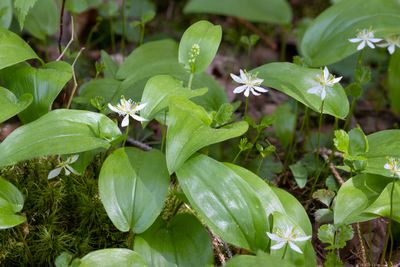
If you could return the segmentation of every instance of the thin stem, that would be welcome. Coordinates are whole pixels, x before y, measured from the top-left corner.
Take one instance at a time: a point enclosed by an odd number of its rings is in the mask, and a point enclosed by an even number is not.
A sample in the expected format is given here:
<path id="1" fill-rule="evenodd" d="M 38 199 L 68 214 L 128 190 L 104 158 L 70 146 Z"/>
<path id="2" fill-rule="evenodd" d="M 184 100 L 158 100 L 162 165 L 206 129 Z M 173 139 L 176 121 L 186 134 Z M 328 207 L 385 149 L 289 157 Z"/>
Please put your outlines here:
<path id="1" fill-rule="evenodd" d="M 72 70 L 72 74 L 73 78 L 74 86 L 71 93 L 70 97 L 68 101 L 67 106 L 66 108 L 69 109 L 71 105 L 73 97 L 74 96 L 78 85 L 77 82 L 75 71 L 75 65 L 78 59 L 82 52 L 85 48 L 81 48 L 81 49 L 78 53 L 78 54 L 75 59 L 72 65 L 71 66 Z"/>
<path id="2" fill-rule="evenodd" d="M 122 0 L 122 31 L 121 48 L 120 46 L 121 54 L 124 55 L 125 53 L 125 44 L 126 26 L 125 8 L 125 0 Z"/>
<path id="3" fill-rule="evenodd" d="M 239 150 L 239 151 L 236 155 L 232 162 L 233 163 L 235 163 L 242 152 L 242 150 Z"/>
<path id="4" fill-rule="evenodd" d="M 316 162 L 318 162 L 318 160 L 320 149 L 320 134 L 322 125 L 323 113 L 324 103 L 324 99 L 321 104 L 319 120 L 318 129 L 317 140 L 317 144 L 316 149 L 317 147 L 316 156 Z"/>
<path id="5" fill-rule="evenodd" d="M 260 170 L 262 166 L 264 159 L 265 158 L 261 156 L 261 158 L 258 165 L 257 171 L 257 175 L 261 174 L 260 173 Z"/>
<path id="6" fill-rule="evenodd" d="M 59 53 L 63 52 L 62 51 L 61 42 L 62 42 L 63 32 L 63 21 L 65 5 L 66 0 L 62 0 L 60 15 L 59 30 L 58 47 Z"/>
<path id="7" fill-rule="evenodd" d="M 29 247 L 27 243 L 23 233 L 21 229 L 21 227 L 16 227 L 17 232 L 25 248 L 25 255 L 27 262 L 31 263 L 32 255 Z"/>
<path id="8" fill-rule="evenodd" d="M 287 242 L 285 245 L 283 254 L 281 259 L 284 259 L 286 255 L 288 244 Z"/>
<path id="9" fill-rule="evenodd" d="M 389 222 L 386 235 L 384 248 L 383 249 L 380 264 L 383 265 L 384 260 L 389 242 L 389 236 L 391 241 L 390 244 L 390 249 L 388 261 L 390 264 L 391 260 L 393 245 L 392 226 L 393 205 L 393 196 L 395 185 L 396 178 L 393 178 L 391 191 L 390 198 L 390 207 L 389 218 Z"/>
<path id="10" fill-rule="evenodd" d="M 144 41 L 145 29 L 145 25 L 143 22 L 140 27 L 140 35 L 139 46 L 140 46 L 142 45 Z"/>
<path id="11" fill-rule="evenodd" d="M 191 89 L 194 75 L 191 71 L 189 78 L 188 84 L 188 88 Z"/>
<path id="12" fill-rule="evenodd" d="M 162 134 L 161 150 L 162 151 L 164 151 L 165 142 L 166 138 L 166 121 L 167 113 L 168 112 L 164 111 L 164 119 L 162 129 L 161 128 Z"/>
<path id="13" fill-rule="evenodd" d="M 110 26 L 109 24 L 110 29 L 111 45 L 112 53 L 115 54 L 115 33 L 114 28 L 113 21 L 111 18 L 109 22 Z"/>
<path id="14" fill-rule="evenodd" d="M 281 27 L 281 39 L 280 56 L 280 61 L 285 61 L 286 57 L 287 38 L 287 30 L 285 26 Z"/>
<path id="15" fill-rule="evenodd" d="M 125 130 L 125 138 L 123 144 L 123 146 L 124 148 L 129 135 L 129 125 L 128 125 Z"/>
<path id="16" fill-rule="evenodd" d="M 71 37 L 69 41 L 66 46 L 57 59 L 57 61 L 60 61 L 63 57 L 66 52 L 74 40 L 75 33 L 73 32 L 75 31 L 74 24 L 74 19 L 71 15 Z"/>
<path id="17" fill-rule="evenodd" d="M 246 116 L 248 111 L 248 107 L 249 97 L 246 97 L 245 108 L 244 116 Z"/>
<path id="18" fill-rule="evenodd" d="M 131 232 L 130 230 L 127 242 L 129 244 L 127 244 L 129 249 L 133 249 L 134 245 L 135 234 L 132 230 Z"/>
<path id="19" fill-rule="evenodd" d="M 347 130 L 351 122 L 351 119 L 354 113 L 355 108 L 357 100 L 356 97 L 353 97 L 351 102 L 350 109 L 349 113 L 346 119 L 346 121 L 343 127 L 344 130 Z"/>

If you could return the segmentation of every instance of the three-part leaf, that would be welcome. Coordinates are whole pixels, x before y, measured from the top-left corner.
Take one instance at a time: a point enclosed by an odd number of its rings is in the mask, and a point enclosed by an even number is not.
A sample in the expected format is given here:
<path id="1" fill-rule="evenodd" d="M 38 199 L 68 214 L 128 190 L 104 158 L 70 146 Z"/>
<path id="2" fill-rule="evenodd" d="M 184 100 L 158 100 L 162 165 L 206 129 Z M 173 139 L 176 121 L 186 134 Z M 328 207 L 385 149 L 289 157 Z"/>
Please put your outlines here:
<path id="1" fill-rule="evenodd" d="M 109 217 L 117 228 L 121 231 L 125 232 L 131 230 L 136 233 L 141 233 L 150 227 L 162 210 L 168 189 L 169 181 L 169 177 L 164 156 L 160 151 L 154 150 L 144 152 L 135 148 L 122 148 L 115 151 L 107 158 L 102 167 L 99 179 L 99 189 L 100 197 Z"/>

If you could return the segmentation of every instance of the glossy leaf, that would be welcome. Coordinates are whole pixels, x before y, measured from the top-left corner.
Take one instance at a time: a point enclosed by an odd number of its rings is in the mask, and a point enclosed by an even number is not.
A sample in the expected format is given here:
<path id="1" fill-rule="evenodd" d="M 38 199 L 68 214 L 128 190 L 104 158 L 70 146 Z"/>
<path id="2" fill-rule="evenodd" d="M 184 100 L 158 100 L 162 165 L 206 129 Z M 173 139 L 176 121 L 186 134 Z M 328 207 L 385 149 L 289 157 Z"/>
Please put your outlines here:
<path id="1" fill-rule="evenodd" d="M 12 20 L 13 11 L 12 0 L 2 0 L 4 1 L 0 1 L 0 27 L 7 29 L 10 27 Z"/>
<path id="2" fill-rule="evenodd" d="M 210 115 L 201 107 L 185 99 L 181 99 L 175 98 L 169 107 L 168 126 L 166 141 L 166 152 L 167 164 L 169 172 L 172 173 L 176 170 L 191 156 L 200 149 L 212 144 L 218 143 L 228 139 L 240 136 L 246 132 L 248 128 L 248 124 L 243 121 L 234 123 L 217 129 L 210 127 L 212 121 Z"/>
<path id="3" fill-rule="evenodd" d="M 296 116 L 292 111 L 291 106 L 288 104 L 283 104 L 278 107 L 274 113 L 276 117 L 276 119 L 273 125 L 275 133 L 283 147 L 286 148 L 291 144 L 293 137 L 293 132 L 295 131 L 296 123 Z"/>
<path id="4" fill-rule="evenodd" d="M 32 100 L 32 96 L 28 94 L 22 95 L 20 99 L 17 99 L 17 98 L 13 93 L 8 90 L 4 88 L 0 87 L 0 106 L 2 107 L 0 113 L 0 123 L 16 115 L 26 108 L 31 104 Z"/>
<path id="5" fill-rule="evenodd" d="M 357 43 L 352 43 L 347 39 L 355 38 L 358 32 L 363 29 L 372 29 L 375 33 L 375 37 L 381 38 L 400 33 L 400 3 L 396 0 L 349 0 L 338 3 L 332 6 L 319 15 L 307 29 L 301 42 L 300 49 L 307 63 L 313 66 L 325 66 L 339 61 L 352 54 L 357 52 Z"/>
<path id="6" fill-rule="evenodd" d="M 59 29 L 60 13 L 56 0 L 39 0 L 33 7 L 28 14 L 25 21 L 24 28 L 31 34 L 37 38 L 45 41 L 47 37 L 52 35 L 56 33 Z"/>
<path id="7" fill-rule="evenodd" d="M 54 101 L 65 85 L 72 77 L 72 71 L 71 67 L 68 63 L 61 61 L 56 61 L 47 64 L 40 68 L 36 69 L 27 64 L 20 64 L 4 69 L 0 71 L 0 78 L 3 84 L 8 87 L 18 98 L 27 93 L 33 95 L 33 102 L 29 107 L 19 114 L 20 119 L 25 123 L 30 122 L 49 112 Z"/>
<path id="8" fill-rule="evenodd" d="M 206 230 L 203 226 L 193 215 L 187 214 L 178 214 L 169 222 L 159 219 L 154 223 L 152 227 L 145 232 L 135 237 L 134 248 L 147 262 L 148 266 L 159 267 L 192 266 L 213 266 L 213 252 L 210 238 Z"/>
<path id="9" fill-rule="evenodd" d="M 259 266 L 263 266 L 267 263 L 271 266 L 290 267 L 294 267 L 295 265 L 286 260 L 284 260 L 261 251 L 259 251 L 256 256 L 248 255 L 239 255 L 235 256 L 227 262 L 224 266 L 227 267 L 232 267 Z"/>
<path id="10" fill-rule="evenodd" d="M 306 68 L 304 67 L 289 63 L 270 63 L 252 70 L 253 73 L 258 73 L 258 77 L 264 79 L 263 85 L 276 89 L 290 96 L 316 112 L 320 113 L 321 106 L 322 102 L 320 97 L 316 95 L 308 93 L 307 90 L 318 84 L 315 79 L 317 76 L 322 74 L 322 70 Z M 349 105 L 347 97 L 341 85 L 337 84 L 330 88 L 327 89 L 327 95 L 324 101 L 324 106 L 323 113 L 331 115 L 344 120 L 349 111 Z"/>
<path id="11" fill-rule="evenodd" d="M 3 229 L 10 228 L 22 223 L 26 220 L 25 216 L 14 214 L 21 211 L 23 207 L 24 201 L 23 195 L 21 193 L 15 186 L 6 180 L 0 177 L 0 230 Z"/>
<path id="12" fill-rule="evenodd" d="M 89 9 L 90 8 L 99 6 L 104 1 L 100 0 L 67 0 L 65 4 L 66 9 L 71 12 L 77 14 L 81 13 Z"/>
<path id="13" fill-rule="evenodd" d="M 169 106 L 171 98 L 175 97 L 179 97 L 190 98 L 205 94 L 208 91 L 205 88 L 196 90 L 191 90 L 183 86 L 182 82 L 168 75 L 158 75 L 150 78 L 146 84 L 142 97 L 141 103 L 145 103 L 147 104 L 144 109 L 140 111 L 140 115 L 148 120 L 152 120 L 155 116 L 158 113 Z"/>
<path id="14" fill-rule="evenodd" d="M 254 0 L 243 1 L 237 0 L 220 0 L 216 1 L 212 0 L 190 0 L 184 9 L 184 13 L 205 13 L 239 17 L 249 21 L 258 22 L 282 24 L 289 24 L 292 19 L 292 14 L 290 6 L 286 0 L 266 0 L 262 1 Z"/>
<path id="15" fill-rule="evenodd" d="M 144 152 L 135 148 L 122 148 L 113 152 L 105 161 L 101 169 L 99 180 L 99 191 L 101 200 L 110 218 L 115 226 L 121 231 L 125 232 L 131 230 L 136 233 L 141 233 L 151 226 L 163 208 L 168 189 L 169 181 L 169 177 L 164 156 L 161 152 L 154 150 L 148 152 Z"/>
<path id="16" fill-rule="evenodd" d="M 350 179 L 343 184 L 339 190 L 335 201 L 334 210 L 334 220 L 335 224 L 345 223 L 347 224 L 364 221 L 375 218 L 376 216 L 370 213 L 365 212 L 368 207 L 377 199 L 391 179 L 386 177 L 370 174 L 360 174 Z"/>
<path id="17" fill-rule="evenodd" d="M 266 250 L 267 246 L 267 239 L 264 235 L 268 229 L 268 220 L 266 214 L 266 205 L 271 205 L 270 203 L 261 201 L 257 194 L 257 190 L 227 166 L 204 155 L 197 155 L 186 162 L 177 172 L 177 176 L 182 189 L 192 206 L 200 217 L 206 224 L 209 228 L 224 240 L 235 245 L 255 252 L 258 250 Z"/>
<path id="18" fill-rule="evenodd" d="M 105 104 L 111 102 L 113 97 L 115 93 L 119 88 L 121 84 L 121 81 L 109 78 L 104 78 L 102 79 L 95 79 L 91 80 L 86 83 L 82 84 L 79 90 L 79 96 L 74 98 L 74 101 L 78 103 L 90 104 L 91 100 L 97 97 L 101 97 L 104 101 Z"/>
<path id="19" fill-rule="evenodd" d="M 389 62 L 388 73 L 388 98 L 391 104 L 391 108 L 396 112 L 400 113 L 400 104 L 399 106 L 400 100 L 400 52 L 396 51 L 391 57 Z"/>
<path id="20" fill-rule="evenodd" d="M 0 166 L 12 165 L 20 161 L 42 156 L 65 154 L 73 154 L 98 148 L 108 148 L 111 142 L 120 136 L 120 131 L 117 126 L 112 120 L 101 114 L 85 111 L 60 109 L 52 111 L 35 121 L 18 128 L 7 137 L 0 145 Z"/>
<path id="21" fill-rule="evenodd" d="M 101 53 L 101 60 L 104 65 L 104 77 L 107 78 L 112 79 L 116 79 L 116 74 L 118 70 L 119 66 L 118 65 L 111 57 L 106 51 L 102 50 Z"/>
<path id="22" fill-rule="evenodd" d="M 140 255 L 134 251 L 128 249 L 120 248 L 112 248 L 110 249 L 104 249 L 91 252 L 82 258 L 79 265 L 81 267 L 113 267 L 117 266 L 132 267 L 146 267 L 148 266 Z"/>
<path id="23" fill-rule="evenodd" d="M 26 17 L 31 8 L 36 4 L 37 0 L 14 0 L 14 6 L 16 14 L 17 17 L 20 25 L 20 28 L 23 29 L 25 20 Z"/>
<path id="24" fill-rule="evenodd" d="M 29 59 L 34 59 L 39 57 L 36 54 L 32 49 L 24 40 L 14 33 L 0 27 L 0 69 L 25 61 Z"/>
<path id="25" fill-rule="evenodd" d="M 115 92 L 113 100 L 117 101 L 121 95 L 139 101 L 142 95 L 143 89 L 148 79 L 154 76 L 162 74 L 168 74 L 184 82 L 184 86 L 188 84 L 189 74 L 178 61 L 178 44 L 171 40 L 167 40 L 156 41 L 147 43 L 134 50 L 120 67 L 117 73 L 117 79 L 124 80 L 119 90 Z M 197 98 L 193 101 L 208 109 L 218 110 L 219 106 L 227 102 L 227 97 L 222 87 L 209 75 L 205 73 L 198 73 L 193 76 L 192 88 L 199 88 L 208 87 L 208 92 L 203 96 Z"/>
<path id="26" fill-rule="evenodd" d="M 222 36 L 222 31 L 221 26 L 213 24 L 207 21 L 198 21 L 190 26 L 184 33 L 179 44 L 179 63 L 183 64 L 188 71 L 192 73 L 197 73 L 205 71 L 214 58 L 218 49 Z"/>
<path id="27" fill-rule="evenodd" d="M 384 169 L 384 164 L 388 162 L 388 157 L 400 158 L 400 130 L 387 130 L 383 131 L 377 132 L 367 136 L 369 147 L 369 149 L 365 156 L 367 159 L 367 166 L 364 172 L 367 173 L 371 173 L 391 177 L 392 173 L 388 170 Z"/>

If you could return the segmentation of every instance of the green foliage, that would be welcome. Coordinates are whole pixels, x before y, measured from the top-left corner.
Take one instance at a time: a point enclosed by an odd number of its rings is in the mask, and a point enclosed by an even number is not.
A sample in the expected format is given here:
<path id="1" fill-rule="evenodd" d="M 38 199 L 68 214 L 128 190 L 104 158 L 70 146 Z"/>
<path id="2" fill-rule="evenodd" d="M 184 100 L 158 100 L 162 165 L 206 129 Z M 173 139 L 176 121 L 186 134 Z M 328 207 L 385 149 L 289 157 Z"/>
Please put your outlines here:
<path id="1" fill-rule="evenodd" d="M 5 0 L 0 2 L 0 26 L 6 29 L 7 29 L 10 27 L 12 20 L 13 9 L 12 6 L 12 0 Z"/>
<path id="2" fill-rule="evenodd" d="M 283 260 L 277 257 L 272 256 L 269 254 L 259 251 L 256 256 L 248 255 L 238 255 L 229 260 L 224 266 L 229 267 L 233 267 L 254 266 L 261 266 L 265 264 L 266 263 L 270 264 L 272 266 L 291 267 L 296 266 L 287 261 L 288 260 Z"/>
<path id="3" fill-rule="evenodd" d="M 185 7 L 184 12 L 187 13 L 204 13 L 217 14 L 242 18 L 250 21 L 259 22 L 279 24 L 289 24 L 292 19 L 292 14 L 291 9 L 286 0 L 270 0 L 266 1 L 254 0 L 243 1 L 237 0 L 221 0 L 217 1 L 209 0 L 190 0 Z"/>
<path id="4" fill-rule="evenodd" d="M 32 100 L 32 96 L 28 94 L 26 94 L 22 95 L 19 100 L 13 93 L 8 90 L 4 88 L 0 87 L 0 105 L 2 109 L 0 113 L 0 122 L 6 121 L 8 119 L 19 113 L 25 109 L 31 104 Z"/>
<path id="5" fill-rule="evenodd" d="M 206 230 L 196 218 L 195 216 L 188 214 L 178 214 L 168 222 L 160 219 L 154 223 L 152 227 L 145 232 L 135 237 L 134 248 L 145 260 L 148 266 L 160 267 L 179 266 L 213 266 L 213 252 L 210 238 Z"/>
<path id="6" fill-rule="evenodd" d="M 13 227 L 22 223 L 26 220 L 25 216 L 18 215 L 14 213 L 21 212 L 24 203 L 24 199 L 22 193 L 12 184 L 6 180 L 0 177 L 0 230 L 9 228 Z"/>
<path id="7" fill-rule="evenodd" d="M 14 0 L 14 6 L 15 10 L 19 23 L 21 29 L 23 29 L 24 25 L 25 19 L 30 9 L 35 5 L 38 0 Z"/>
<path id="8" fill-rule="evenodd" d="M 70 110 L 64 110 L 60 109 L 48 113 L 35 121 L 18 128 L 0 144 L 0 166 L 12 165 L 20 161 L 48 155 L 69 154 L 82 152 L 98 148 L 108 148 L 111 142 L 120 136 L 120 132 L 116 124 L 108 118 L 101 114 L 86 111 Z"/>
<path id="9" fill-rule="evenodd" d="M 313 193 L 313 198 L 318 200 L 326 206 L 329 207 L 331 206 L 331 203 L 335 196 L 335 193 L 331 191 L 324 189 L 320 189 Z"/>
<path id="10" fill-rule="evenodd" d="M 147 265 L 142 257 L 136 252 L 128 249 L 120 248 L 115 248 L 111 249 L 104 249 L 95 251 L 88 254 L 81 259 L 79 265 L 81 267 L 95 267 L 93 266 L 104 267 L 122 266 L 131 267 L 147 267 Z"/>
<path id="11" fill-rule="evenodd" d="M 151 226 L 161 212 L 167 193 L 169 178 L 164 156 L 161 152 L 154 150 L 148 152 L 144 152 L 135 148 L 122 148 L 115 151 L 107 158 L 102 167 L 99 178 L 99 192 L 101 200 L 110 218 L 116 227 L 121 231 L 126 232 L 130 230 L 136 233 L 142 233 Z"/>
<path id="12" fill-rule="evenodd" d="M 399 106 L 400 98 L 400 52 L 398 51 L 391 56 L 389 63 L 388 72 L 388 95 L 392 110 L 393 110 L 398 113 L 400 113 L 400 104 Z"/>
<path id="13" fill-rule="evenodd" d="M 318 238 L 321 242 L 329 244 L 325 249 L 332 250 L 343 248 L 346 246 L 346 242 L 352 239 L 354 234 L 353 229 L 351 225 L 338 225 L 326 224 L 321 226 L 320 227 L 318 231 Z"/>
<path id="14" fill-rule="evenodd" d="M 39 39 L 44 40 L 50 36 L 56 33 L 59 29 L 60 14 L 58 5 L 56 0 L 37 0 L 37 2 L 32 8 L 26 17 L 24 27 L 25 31 L 26 30 L 35 37 Z"/>
<path id="15" fill-rule="evenodd" d="M 315 67 L 328 65 L 339 61 L 352 54 L 357 52 L 356 48 L 356 44 L 349 42 L 349 38 L 355 38 L 359 31 L 365 29 L 370 29 L 374 31 L 377 38 L 383 38 L 400 33 L 400 18 L 398 15 L 400 12 L 400 6 L 397 0 L 373 0 L 369 1 L 359 0 L 351 0 L 347 1 L 343 1 L 330 7 L 320 14 L 307 29 L 301 42 L 300 47 L 301 52 L 308 64 Z"/>

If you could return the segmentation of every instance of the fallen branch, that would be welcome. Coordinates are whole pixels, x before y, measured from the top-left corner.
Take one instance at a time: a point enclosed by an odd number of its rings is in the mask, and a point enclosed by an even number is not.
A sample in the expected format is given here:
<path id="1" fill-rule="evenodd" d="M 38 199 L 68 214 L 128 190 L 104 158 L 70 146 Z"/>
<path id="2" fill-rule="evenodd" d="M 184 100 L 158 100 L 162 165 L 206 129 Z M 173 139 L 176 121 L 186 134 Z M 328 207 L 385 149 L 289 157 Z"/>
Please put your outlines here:
<path id="1" fill-rule="evenodd" d="M 127 140 L 128 143 L 136 147 L 141 149 L 142 150 L 147 151 L 152 150 L 152 147 L 135 139 L 131 137 L 128 137 Z"/>

